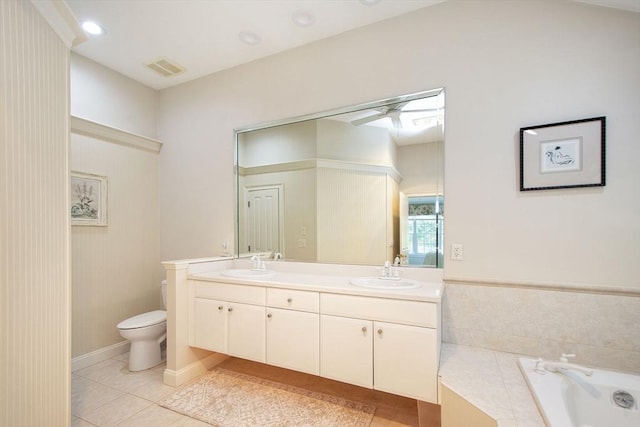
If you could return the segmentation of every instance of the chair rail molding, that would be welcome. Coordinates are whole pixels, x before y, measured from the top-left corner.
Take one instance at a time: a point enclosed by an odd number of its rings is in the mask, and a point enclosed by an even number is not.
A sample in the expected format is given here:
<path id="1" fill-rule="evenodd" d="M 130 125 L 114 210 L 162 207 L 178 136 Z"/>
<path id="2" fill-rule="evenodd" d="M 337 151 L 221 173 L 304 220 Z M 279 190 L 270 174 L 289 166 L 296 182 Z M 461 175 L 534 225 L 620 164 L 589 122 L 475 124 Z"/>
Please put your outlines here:
<path id="1" fill-rule="evenodd" d="M 70 119 L 71 133 L 74 133 L 96 138 L 110 142 L 152 152 L 159 153 L 163 145 L 161 141 L 105 125 L 86 119 L 71 115 Z"/>

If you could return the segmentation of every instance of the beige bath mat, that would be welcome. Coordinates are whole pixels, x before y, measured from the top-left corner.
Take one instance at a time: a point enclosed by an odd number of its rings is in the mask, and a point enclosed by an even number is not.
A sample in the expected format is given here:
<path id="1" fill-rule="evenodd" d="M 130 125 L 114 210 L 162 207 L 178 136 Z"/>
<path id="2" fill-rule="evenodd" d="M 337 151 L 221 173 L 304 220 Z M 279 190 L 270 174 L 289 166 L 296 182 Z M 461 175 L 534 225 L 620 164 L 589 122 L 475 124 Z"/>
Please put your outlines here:
<path id="1" fill-rule="evenodd" d="M 375 411 L 375 407 L 258 378 L 244 374 L 217 368 L 187 384 L 160 402 L 160 405 L 174 411 L 219 427 L 245 427 L 326 426 L 369 426 Z"/>

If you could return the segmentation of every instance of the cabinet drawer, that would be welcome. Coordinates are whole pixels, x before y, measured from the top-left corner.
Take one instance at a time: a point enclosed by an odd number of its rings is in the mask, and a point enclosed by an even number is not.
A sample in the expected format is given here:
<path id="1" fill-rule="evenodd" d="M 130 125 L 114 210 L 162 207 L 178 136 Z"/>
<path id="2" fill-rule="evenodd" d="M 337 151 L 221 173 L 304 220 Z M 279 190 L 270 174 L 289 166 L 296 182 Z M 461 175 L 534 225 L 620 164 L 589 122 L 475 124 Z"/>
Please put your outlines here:
<path id="1" fill-rule="evenodd" d="M 194 291 L 194 296 L 198 298 L 216 299 L 220 300 L 258 305 L 265 305 L 265 288 L 257 286 L 252 286 L 233 284 L 220 283 L 216 282 L 193 281 Z"/>
<path id="2" fill-rule="evenodd" d="M 320 301 L 321 313 L 325 314 L 356 318 L 381 321 L 434 328 L 438 328 L 438 313 L 437 304 L 428 302 L 400 300 L 358 296 L 331 294 L 322 293 Z"/>
<path id="3" fill-rule="evenodd" d="M 271 288 L 266 289 L 266 296 L 267 306 L 281 308 L 317 313 L 319 312 L 319 295 L 317 292 L 294 290 Z"/>

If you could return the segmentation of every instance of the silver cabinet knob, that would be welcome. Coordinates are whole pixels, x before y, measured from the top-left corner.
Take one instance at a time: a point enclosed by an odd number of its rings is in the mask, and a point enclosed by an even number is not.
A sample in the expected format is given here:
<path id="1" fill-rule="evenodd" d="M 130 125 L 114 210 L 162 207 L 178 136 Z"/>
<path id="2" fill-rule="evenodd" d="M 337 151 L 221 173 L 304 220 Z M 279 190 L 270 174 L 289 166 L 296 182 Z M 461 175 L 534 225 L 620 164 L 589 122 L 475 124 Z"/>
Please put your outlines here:
<path id="1" fill-rule="evenodd" d="M 217 307 L 219 308 L 218 309 L 219 311 L 223 310 L 223 306 L 221 305 Z"/>
<path id="2" fill-rule="evenodd" d="M 267 315 L 268 318 L 272 318 L 272 313 L 270 313 L 268 314 Z"/>
<path id="3" fill-rule="evenodd" d="M 378 329 L 377 332 L 379 335 L 382 335 L 383 331 L 382 329 Z"/>
<path id="4" fill-rule="evenodd" d="M 365 326 L 364 325 L 361 329 L 362 332 L 365 333 L 367 332 L 367 327 Z"/>
<path id="5" fill-rule="evenodd" d="M 287 298 L 287 302 L 290 303 L 292 302 L 292 298 Z"/>
<path id="6" fill-rule="evenodd" d="M 231 308 L 230 306 L 228 309 L 228 312 L 232 312 L 233 310 L 232 306 Z"/>

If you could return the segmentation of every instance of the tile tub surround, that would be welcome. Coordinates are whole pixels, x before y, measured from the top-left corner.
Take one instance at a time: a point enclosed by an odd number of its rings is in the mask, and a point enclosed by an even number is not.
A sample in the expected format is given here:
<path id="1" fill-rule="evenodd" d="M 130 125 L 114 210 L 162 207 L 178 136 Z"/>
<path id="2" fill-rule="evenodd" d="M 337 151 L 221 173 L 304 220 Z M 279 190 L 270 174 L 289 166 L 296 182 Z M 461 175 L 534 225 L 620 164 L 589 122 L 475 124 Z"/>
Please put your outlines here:
<path id="1" fill-rule="evenodd" d="M 561 353 L 573 353 L 577 355 L 574 362 L 601 368 L 640 373 L 640 294 L 627 295 L 583 290 L 560 290 L 535 288 L 522 286 L 446 283 L 442 304 L 443 342 L 475 347 L 548 359 L 557 359 Z"/>
<path id="2" fill-rule="evenodd" d="M 498 427 L 546 427 L 532 396 L 517 364 L 518 355 L 484 349 L 453 344 L 443 343 L 441 354 L 439 374 L 441 383 L 496 421 Z"/>

